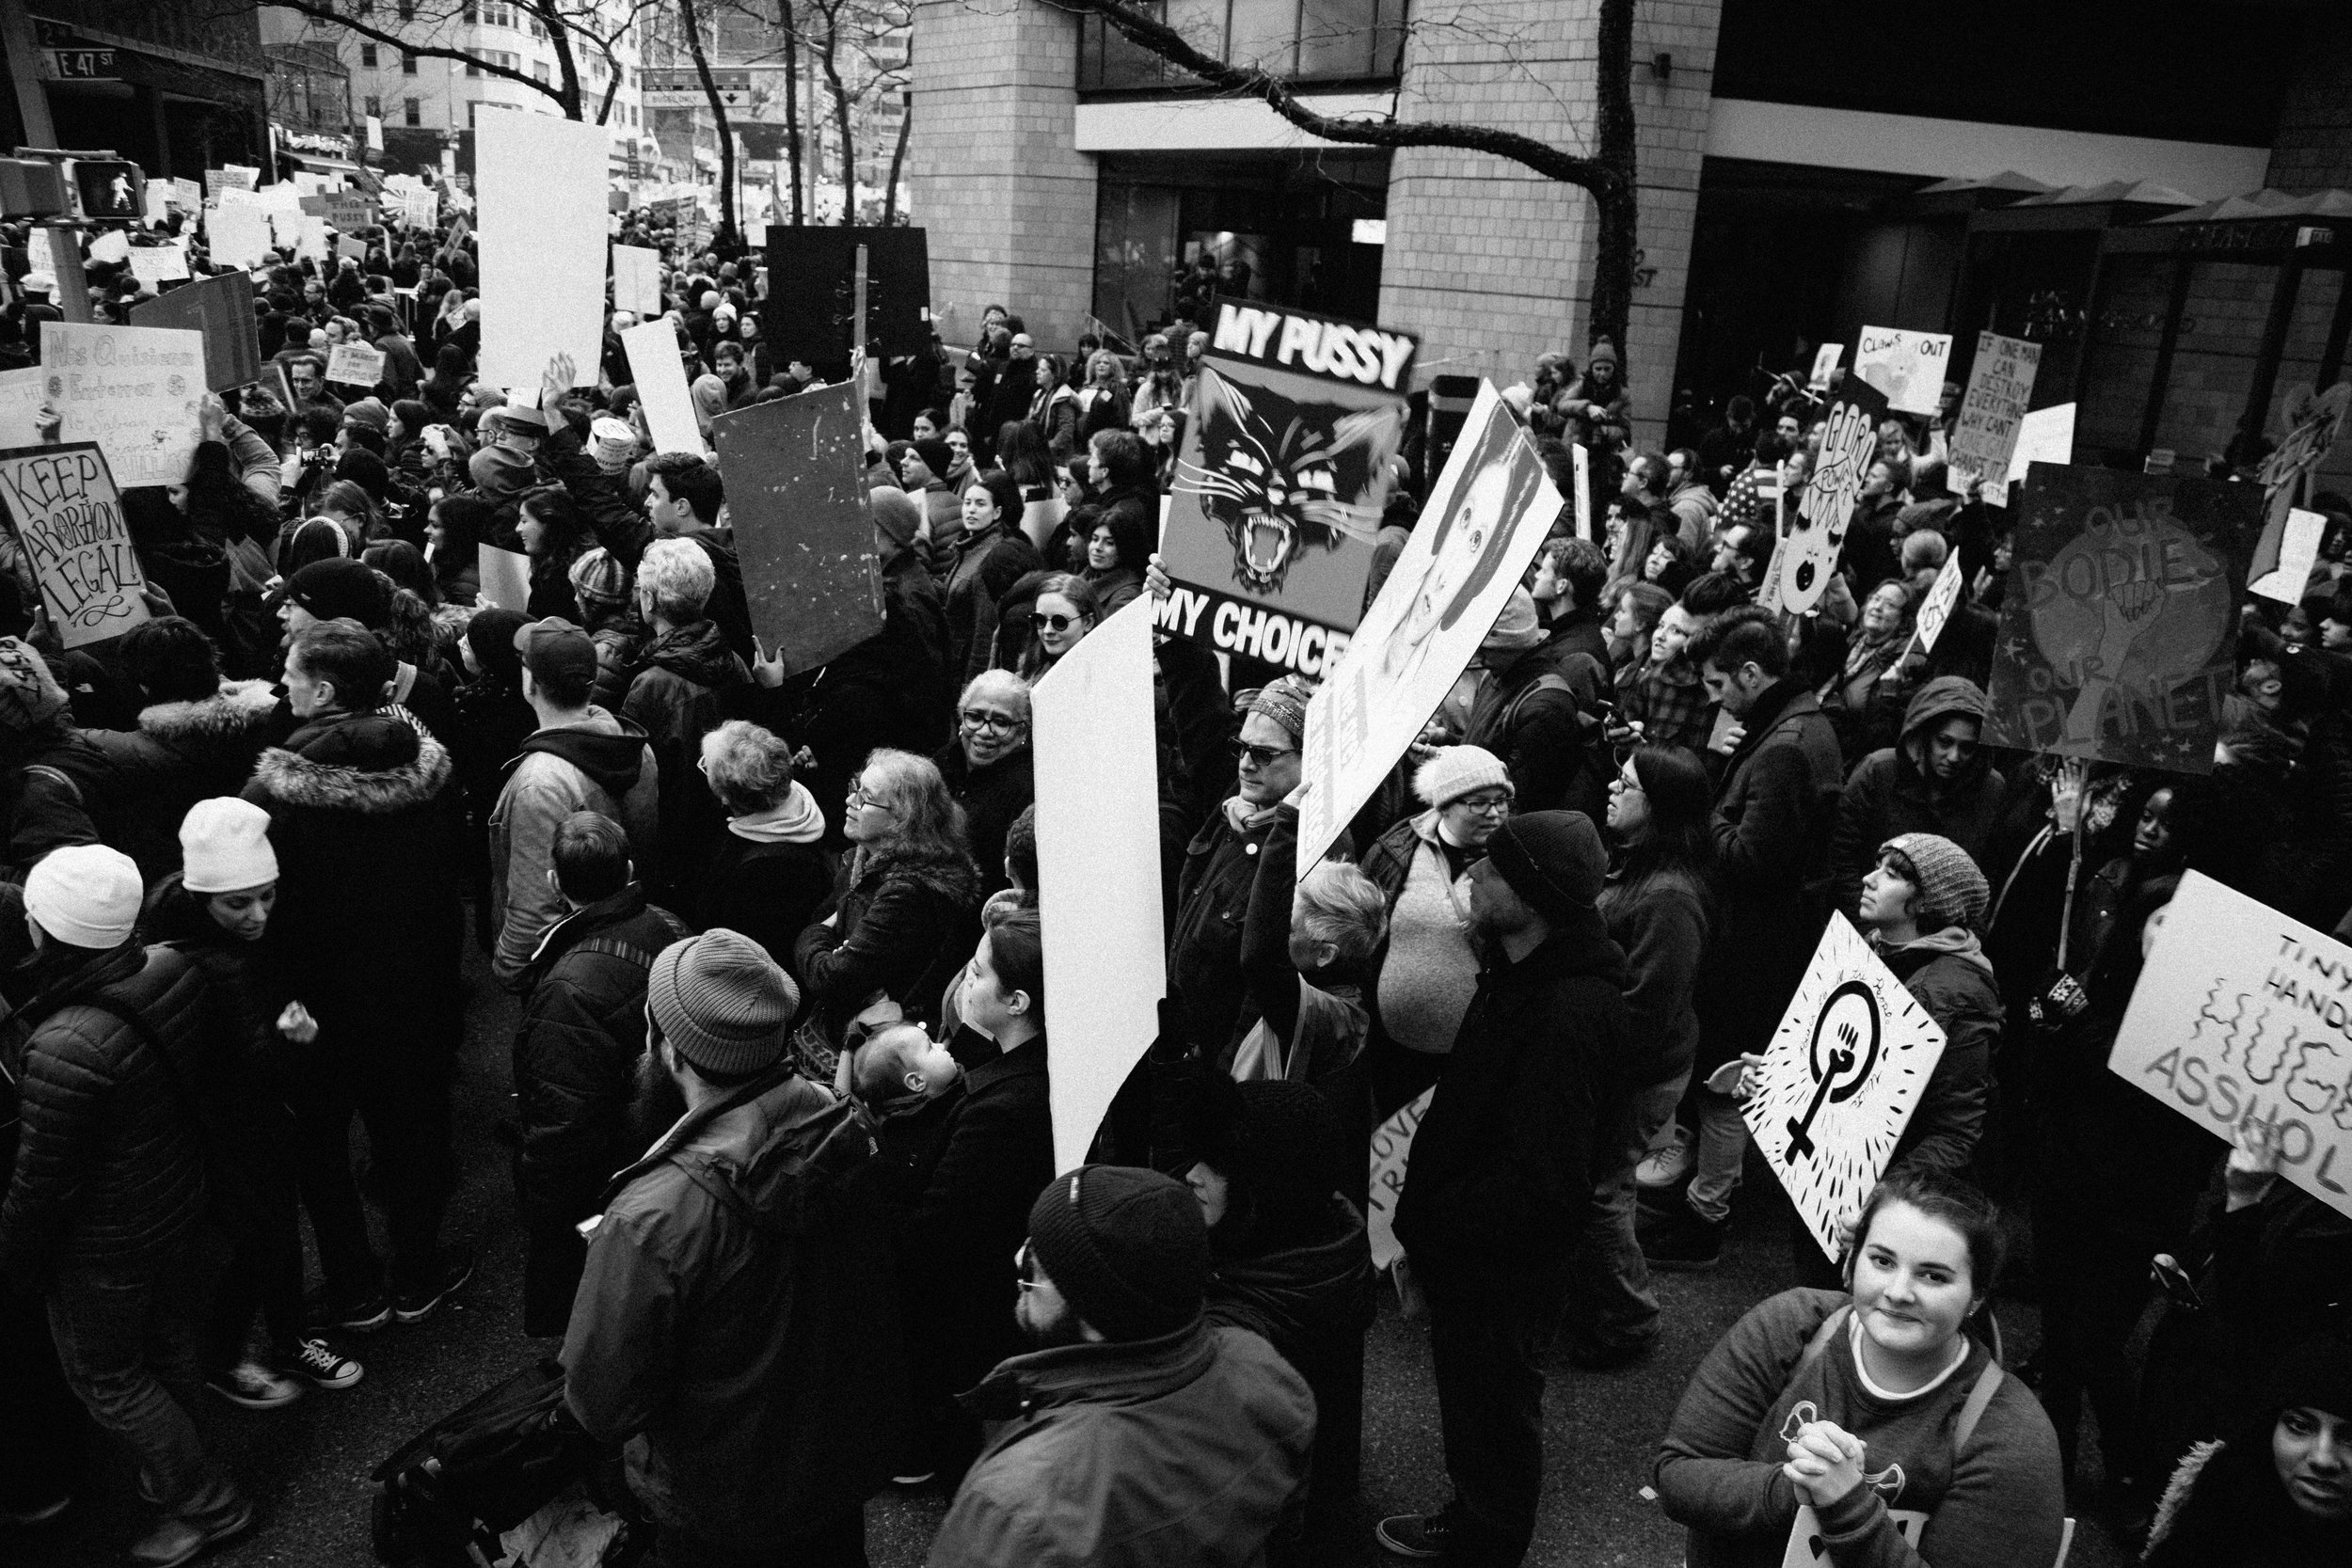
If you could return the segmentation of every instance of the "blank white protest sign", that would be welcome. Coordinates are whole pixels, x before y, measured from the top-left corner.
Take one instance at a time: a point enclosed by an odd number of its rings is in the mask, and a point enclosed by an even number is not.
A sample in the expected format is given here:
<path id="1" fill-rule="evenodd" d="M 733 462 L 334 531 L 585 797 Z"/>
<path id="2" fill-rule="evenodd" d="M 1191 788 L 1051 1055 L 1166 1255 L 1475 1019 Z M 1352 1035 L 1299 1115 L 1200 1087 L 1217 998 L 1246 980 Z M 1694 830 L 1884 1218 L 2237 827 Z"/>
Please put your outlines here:
<path id="1" fill-rule="evenodd" d="M 506 388 L 537 388 L 552 355 L 567 352 L 575 364 L 574 385 L 596 385 L 601 357 L 606 273 L 607 172 L 611 131 L 605 126 L 510 110 L 483 117 L 477 130 L 476 159 L 482 327 L 478 372 L 485 384 Z"/>

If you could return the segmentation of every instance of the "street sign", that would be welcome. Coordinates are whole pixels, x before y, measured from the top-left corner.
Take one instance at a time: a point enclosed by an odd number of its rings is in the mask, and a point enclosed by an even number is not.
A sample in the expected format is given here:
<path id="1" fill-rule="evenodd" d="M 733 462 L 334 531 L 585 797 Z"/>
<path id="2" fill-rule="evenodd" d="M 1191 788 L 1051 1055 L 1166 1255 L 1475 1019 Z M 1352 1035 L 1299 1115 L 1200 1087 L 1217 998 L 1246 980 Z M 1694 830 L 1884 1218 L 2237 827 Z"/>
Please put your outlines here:
<path id="1" fill-rule="evenodd" d="M 709 100 L 698 72 L 691 69 L 644 69 L 642 73 L 641 103 L 645 109 L 691 109 L 707 107 Z M 710 73 L 712 86 L 724 108 L 732 109 L 751 107 L 753 102 L 752 72 L 746 69 L 713 69 Z"/>
<path id="2" fill-rule="evenodd" d="M 53 80 L 98 82 L 119 80 L 116 50 L 83 38 L 63 24 L 41 18 L 33 18 L 37 42 L 40 52 L 43 76 Z"/>

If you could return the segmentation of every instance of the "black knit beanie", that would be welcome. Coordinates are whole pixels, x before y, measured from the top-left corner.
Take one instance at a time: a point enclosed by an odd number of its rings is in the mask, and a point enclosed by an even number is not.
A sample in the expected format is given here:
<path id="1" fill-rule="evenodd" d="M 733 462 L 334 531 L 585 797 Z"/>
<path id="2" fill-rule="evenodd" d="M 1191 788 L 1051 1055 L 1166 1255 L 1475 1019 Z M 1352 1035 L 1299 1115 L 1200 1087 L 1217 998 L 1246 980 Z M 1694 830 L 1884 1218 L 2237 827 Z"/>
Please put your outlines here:
<path id="1" fill-rule="evenodd" d="M 1327 1220 L 1340 1182 L 1342 1134 L 1338 1117 L 1322 1091 L 1309 1085 L 1279 1080 L 1239 1084 L 1215 1077 L 1203 1085 L 1191 1132 L 1197 1157 L 1227 1179 L 1247 1200 L 1251 1231 L 1245 1243 L 1255 1249 L 1285 1242 Z M 1232 1212 L 1213 1238 L 1222 1249 L 1242 1239 L 1228 1235 Z"/>
<path id="2" fill-rule="evenodd" d="M 1608 856 L 1591 818 L 1580 812 L 1553 810 L 1519 814 L 1507 819 L 1486 847 L 1495 867 L 1522 900 L 1548 920 L 1557 923 L 1570 920 L 1579 912 L 1593 911 L 1606 879 Z"/>
<path id="3" fill-rule="evenodd" d="M 1127 1166 L 1089 1164 L 1055 1179 L 1034 1201 L 1029 1217 L 1030 1243 L 1039 1264 L 1075 1314 L 1111 1341 L 1135 1341 L 1159 1338 L 1190 1326 L 1201 1312 L 1210 1265 L 1207 1232 L 1198 1201 L 1185 1185 L 1155 1171 Z"/>

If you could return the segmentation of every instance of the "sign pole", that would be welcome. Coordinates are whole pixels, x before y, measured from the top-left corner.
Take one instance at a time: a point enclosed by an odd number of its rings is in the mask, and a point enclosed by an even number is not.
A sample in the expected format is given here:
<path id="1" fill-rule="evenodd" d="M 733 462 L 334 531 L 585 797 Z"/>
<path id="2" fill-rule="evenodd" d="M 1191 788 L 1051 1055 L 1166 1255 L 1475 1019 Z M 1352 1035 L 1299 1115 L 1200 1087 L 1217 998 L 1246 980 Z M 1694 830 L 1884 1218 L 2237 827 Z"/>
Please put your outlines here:
<path id="1" fill-rule="evenodd" d="M 67 323 L 87 325 L 95 323 L 80 250 L 80 236 L 75 229 L 59 221 L 42 224 L 49 237 L 53 274 L 57 281 L 54 300 Z"/>

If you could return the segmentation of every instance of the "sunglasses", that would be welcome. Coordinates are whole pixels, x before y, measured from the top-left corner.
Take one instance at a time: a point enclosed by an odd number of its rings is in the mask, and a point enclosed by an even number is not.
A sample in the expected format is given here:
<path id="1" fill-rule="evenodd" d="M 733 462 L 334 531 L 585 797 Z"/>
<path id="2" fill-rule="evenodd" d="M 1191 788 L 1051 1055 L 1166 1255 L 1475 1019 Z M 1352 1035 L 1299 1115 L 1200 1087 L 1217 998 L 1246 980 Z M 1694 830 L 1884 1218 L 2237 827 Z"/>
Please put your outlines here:
<path id="1" fill-rule="evenodd" d="M 1236 758 L 1252 763 L 1261 769 L 1269 768 L 1279 756 L 1297 753 L 1297 748 L 1279 748 L 1236 741 L 1232 748 Z"/>
<path id="2" fill-rule="evenodd" d="M 1034 612 L 1029 617 L 1032 627 L 1041 630 L 1050 630 L 1057 633 L 1065 631 L 1081 618 L 1058 613 Z"/>

